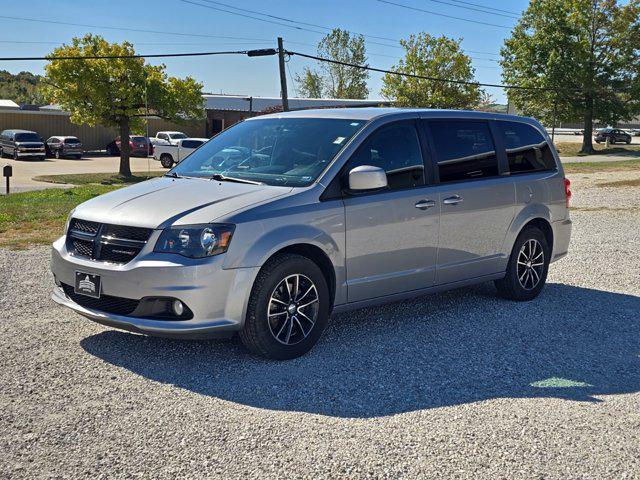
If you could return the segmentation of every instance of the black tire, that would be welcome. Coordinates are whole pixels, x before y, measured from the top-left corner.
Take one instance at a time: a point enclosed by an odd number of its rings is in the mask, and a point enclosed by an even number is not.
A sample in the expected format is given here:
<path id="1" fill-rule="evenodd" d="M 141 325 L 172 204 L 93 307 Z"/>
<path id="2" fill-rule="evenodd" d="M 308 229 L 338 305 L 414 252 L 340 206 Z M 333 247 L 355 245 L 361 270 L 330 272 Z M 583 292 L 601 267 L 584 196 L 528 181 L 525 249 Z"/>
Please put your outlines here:
<path id="1" fill-rule="evenodd" d="M 62 157 L 61 153 L 59 149 L 56 149 L 54 155 L 54 156 L 56 159 L 60 159 Z"/>
<path id="2" fill-rule="evenodd" d="M 628 145 L 631 144 L 631 139 L 630 138 L 626 140 L 626 144 Z"/>
<path id="3" fill-rule="evenodd" d="M 18 154 L 17 148 L 14 148 L 13 155 L 13 159 L 17 161 L 19 159 Z"/>
<path id="4" fill-rule="evenodd" d="M 546 239 L 542 231 L 536 227 L 530 226 L 524 229 L 519 235 L 516 240 L 509 260 L 505 277 L 494 282 L 500 296 L 510 300 L 521 301 L 528 301 L 537 297 L 544 287 L 546 280 L 550 259 L 551 251 Z M 523 247 L 526 249 L 530 240 L 534 246 L 536 241 L 541 248 L 543 256 L 542 261 L 542 265 L 538 267 L 531 266 L 536 263 L 540 263 L 538 258 L 529 266 L 518 263 Z M 533 270 L 530 274 L 522 273 L 525 270 Z M 536 277 L 538 281 L 535 285 L 533 283 Z M 521 278 L 524 278 L 525 287 Z"/>
<path id="5" fill-rule="evenodd" d="M 295 358 L 305 354 L 315 345 L 326 327 L 330 313 L 331 300 L 326 280 L 320 269 L 311 259 L 295 254 L 285 254 L 274 257 L 262 267 L 254 284 L 248 306 L 244 327 L 240 333 L 240 337 L 245 346 L 253 353 L 272 359 L 283 360 Z M 272 314 L 273 320 L 268 315 L 272 297 L 287 279 L 297 275 L 314 284 L 317 297 L 317 308 L 315 312 L 315 321 L 305 333 L 302 329 L 302 323 L 311 324 L 301 317 L 294 323 L 295 315 L 287 313 L 289 309 L 285 307 L 283 312 Z M 274 324 L 270 322 L 290 322 L 295 328 L 289 329 L 289 335 L 285 340 L 298 338 L 297 343 L 287 344 L 276 338 L 277 334 L 272 330 L 282 330 L 284 323 Z M 303 288 L 299 288 L 298 297 L 302 299 L 300 291 L 307 289 L 308 283 Z M 282 313 L 286 317 L 276 317 Z"/>
<path id="6" fill-rule="evenodd" d="M 163 167 L 169 169 L 173 166 L 174 162 L 172 156 L 166 153 L 165 153 L 160 156 L 160 162 Z"/>
<path id="7" fill-rule="evenodd" d="M 79 160 L 82 159 L 82 154 L 76 154 L 75 157 L 75 159 Z"/>

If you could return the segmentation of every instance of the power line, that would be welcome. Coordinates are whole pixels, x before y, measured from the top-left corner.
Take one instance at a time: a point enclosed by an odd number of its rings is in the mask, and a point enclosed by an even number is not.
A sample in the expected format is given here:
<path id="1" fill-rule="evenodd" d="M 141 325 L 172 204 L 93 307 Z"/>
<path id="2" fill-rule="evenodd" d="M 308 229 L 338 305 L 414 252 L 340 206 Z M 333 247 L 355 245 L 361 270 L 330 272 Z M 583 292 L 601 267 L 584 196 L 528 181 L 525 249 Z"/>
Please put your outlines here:
<path id="1" fill-rule="evenodd" d="M 223 36 L 219 35 L 202 34 L 178 32 L 151 30 L 126 27 L 118 27 L 67 22 L 52 20 L 47 20 L 24 17 L 6 16 L 0 14 L 0 19 L 16 20 L 21 21 L 62 25 L 83 27 L 97 29 L 128 31 L 143 33 L 146 33 L 192 37 L 214 38 L 236 40 L 263 41 L 273 41 L 270 39 L 265 39 L 242 37 Z"/>
<path id="2" fill-rule="evenodd" d="M 294 24 L 323 29 L 324 30 L 331 31 L 336 27 L 332 27 L 305 22 L 288 18 L 248 9 L 238 7 L 214 0 L 199 0 L 200 2 L 204 2 L 210 4 L 221 5 L 225 7 L 240 11 L 262 16 Z M 398 42 L 397 39 L 349 31 L 350 33 L 363 36 L 363 37 L 394 42 Z M 222 10 L 218 8 L 218 10 L 237 15 L 244 16 L 238 13 Z M 265 19 L 261 19 L 246 15 L 245 17 L 263 21 L 267 21 Z M 187 4 L 193 2 L 185 0 Z M 311 30 L 314 34 L 319 32 Z M 279 22 L 275 24 L 282 25 Z M 204 7 L 206 5 L 199 5 Z"/>
<path id="3" fill-rule="evenodd" d="M 447 5 L 467 10 L 480 12 L 481 13 L 509 18 L 516 19 L 520 16 L 516 15 L 504 13 L 500 13 L 497 11 L 490 11 L 484 7 L 480 7 L 468 6 L 460 5 L 443 0 L 425 0 L 435 3 Z"/>
<path id="4" fill-rule="evenodd" d="M 471 2 L 459 0 L 450 0 L 456 3 L 468 5 L 475 6 L 499 12 L 514 14 L 519 16 L 521 14 L 518 12 L 508 10 L 500 9 L 493 7 L 486 6 Z"/>
<path id="5" fill-rule="evenodd" d="M 513 27 L 469 19 L 436 12 L 411 6 L 390 1 L 386 0 L 377 0 L 378 2 L 395 6 L 402 8 L 429 14 L 471 23 L 494 27 L 507 29 L 511 29 Z"/>
<path id="6" fill-rule="evenodd" d="M 400 72 L 372 67 L 365 65 L 359 65 L 321 57 L 288 50 L 286 53 L 292 56 L 296 55 L 302 57 L 318 61 L 366 70 L 412 78 L 416 78 L 445 83 L 450 83 L 462 85 L 466 85 L 492 87 L 507 89 L 527 90 L 538 91 L 552 91 L 557 92 L 557 89 L 538 87 L 529 87 L 514 85 L 495 84 L 458 80 L 434 77 Z M 579 89 L 562 89 L 566 91 L 576 91 Z"/>
<path id="7" fill-rule="evenodd" d="M 88 60 L 111 59 L 124 59 L 147 58 L 176 57 L 208 56 L 221 55 L 247 55 L 252 56 L 275 55 L 275 49 L 264 49 L 264 53 L 257 55 L 252 55 L 252 52 L 262 52 L 259 50 L 227 51 L 205 52 L 177 53 L 155 54 L 112 55 L 65 56 L 57 57 L 48 56 L 42 57 L 0 57 L 0 61 L 16 61 L 39 60 L 49 61 L 66 60 Z"/>

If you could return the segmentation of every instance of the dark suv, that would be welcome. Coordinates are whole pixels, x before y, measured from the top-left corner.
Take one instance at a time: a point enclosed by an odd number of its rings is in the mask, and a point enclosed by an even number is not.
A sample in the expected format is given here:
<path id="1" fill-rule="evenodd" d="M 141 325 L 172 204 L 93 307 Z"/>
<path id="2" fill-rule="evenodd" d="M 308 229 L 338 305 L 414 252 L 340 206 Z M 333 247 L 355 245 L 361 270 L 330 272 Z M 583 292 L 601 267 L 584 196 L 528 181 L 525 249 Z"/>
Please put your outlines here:
<path id="1" fill-rule="evenodd" d="M 627 144 L 631 143 L 632 139 L 631 135 L 619 129 L 609 128 L 605 128 L 597 131 L 597 132 L 594 138 L 597 144 L 598 143 L 606 142 L 607 138 L 609 139 L 609 143 L 613 144 L 617 142 L 623 142 Z"/>
<path id="2" fill-rule="evenodd" d="M 27 157 L 38 158 L 44 161 L 45 157 L 45 145 L 41 138 L 36 132 L 24 130 L 4 130 L 0 135 L 0 157 L 8 156 L 12 156 L 14 160 Z"/>
<path id="3" fill-rule="evenodd" d="M 80 140 L 74 136 L 51 136 L 46 142 L 46 146 L 47 154 L 53 156 L 57 159 L 65 157 L 72 157 L 78 159 L 82 157 L 83 152 Z"/>

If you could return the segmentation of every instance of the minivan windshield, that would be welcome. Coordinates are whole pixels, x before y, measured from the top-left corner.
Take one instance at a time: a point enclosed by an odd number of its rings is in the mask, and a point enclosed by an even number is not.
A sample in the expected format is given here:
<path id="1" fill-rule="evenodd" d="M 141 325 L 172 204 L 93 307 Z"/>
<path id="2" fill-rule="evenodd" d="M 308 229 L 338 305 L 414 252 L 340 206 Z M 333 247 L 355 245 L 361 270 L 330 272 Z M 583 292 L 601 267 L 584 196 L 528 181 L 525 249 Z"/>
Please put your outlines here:
<path id="1" fill-rule="evenodd" d="M 340 150 L 365 123 L 361 120 L 355 120 L 324 118 L 265 118 L 245 121 L 225 130 L 202 146 L 174 168 L 171 172 L 181 176 L 204 178 L 210 178 L 221 175 L 263 183 L 268 185 L 291 186 L 299 187 L 311 184 L 333 159 Z"/>
<path id="2" fill-rule="evenodd" d="M 28 132 L 26 133 L 19 133 L 15 134 L 15 141 L 20 142 L 41 142 L 41 140 L 38 134 L 32 132 Z"/>

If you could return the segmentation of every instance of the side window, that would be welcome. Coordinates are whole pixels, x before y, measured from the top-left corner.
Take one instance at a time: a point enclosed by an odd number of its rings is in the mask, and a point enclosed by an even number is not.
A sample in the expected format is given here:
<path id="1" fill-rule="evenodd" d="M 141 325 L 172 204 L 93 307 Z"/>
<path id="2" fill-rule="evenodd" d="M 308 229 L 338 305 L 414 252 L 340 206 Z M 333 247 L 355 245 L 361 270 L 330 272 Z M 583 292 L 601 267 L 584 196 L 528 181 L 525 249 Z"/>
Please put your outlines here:
<path id="1" fill-rule="evenodd" d="M 496 122 L 498 129 L 502 136 L 508 159 L 509 169 L 512 174 L 536 172 L 541 171 L 551 170 L 555 168 L 555 160 L 550 148 L 542 134 L 538 130 L 531 126 L 520 122 L 513 122 L 499 121 Z"/>
<path id="2" fill-rule="evenodd" d="M 358 166 L 367 165 L 379 167 L 385 170 L 388 183 L 390 189 L 404 189 L 424 185 L 424 166 L 417 132 L 413 123 L 407 122 L 384 127 L 372 133 L 349 161 L 348 170 Z"/>
<path id="3" fill-rule="evenodd" d="M 498 162 L 488 123 L 479 121 L 450 120 L 452 121 L 433 121 L 429 123 L 436 154 L 440 183 L 456 182 L 489 177 L 499 176 Z"/>

